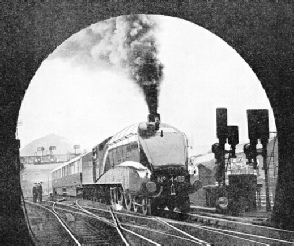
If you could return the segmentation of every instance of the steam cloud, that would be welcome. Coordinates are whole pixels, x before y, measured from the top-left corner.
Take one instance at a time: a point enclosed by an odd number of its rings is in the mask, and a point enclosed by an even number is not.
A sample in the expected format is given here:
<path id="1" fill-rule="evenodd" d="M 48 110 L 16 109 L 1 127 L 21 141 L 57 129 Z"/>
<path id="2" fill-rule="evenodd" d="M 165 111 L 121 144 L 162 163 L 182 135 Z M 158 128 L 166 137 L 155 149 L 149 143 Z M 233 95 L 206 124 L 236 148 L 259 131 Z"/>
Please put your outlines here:
<path id="1" fill-rule="evenodd" d="M 126 70 L 128 75 L 143 91 L 148 107 L 150 113 L 157 113 L 159 88 L 163 75 L 163 66 L 157 58 L 158 51 L 156 43 L 155 34 L 156 23 L 150 16 L 144 15 L 131 15 L 129 16 L 122 16 L 92 25 L 89 27 L 74 35 L 56 50 L 52 57 L 60 57 L 69 59 L 75 64 L 83 64 L 95 69 L 99 69 L 103 68 L 108 69 L 116 68 Z"/>

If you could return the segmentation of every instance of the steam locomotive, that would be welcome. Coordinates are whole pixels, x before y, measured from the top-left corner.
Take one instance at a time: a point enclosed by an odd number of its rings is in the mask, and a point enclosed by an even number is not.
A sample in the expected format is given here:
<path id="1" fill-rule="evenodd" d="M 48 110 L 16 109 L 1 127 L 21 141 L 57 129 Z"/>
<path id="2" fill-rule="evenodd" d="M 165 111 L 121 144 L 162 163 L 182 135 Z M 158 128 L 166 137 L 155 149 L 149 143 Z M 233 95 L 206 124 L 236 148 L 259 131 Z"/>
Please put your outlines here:
<path id="1" fill-rule="evenodd" d="M 189 192 L 193 192 L 201 187 L 198 182 L 195 186 L 190 184 L 190 177 L 188 171 L 188 165 L 187 140 L 184 134 L 175 128 L 165 123 L 161 123 L 159 114 L 149 114 L 147 122 L 132 125 L 124 129 L 113 136 L 108 138 L 99 144 L 93 147 L 92 151 L 76 158 L 66 163 L 52 171 L 52 186 L 54 195 L 63 195 L 82 197 L 85 199 L 107 203 L 112 205 L 117 208 L 125 207 L 128 210 L 138 211 L 144 214 L 153 214 L 160 209 L 168 208 L 170 210 L 177 209 L 184 213 L 188 212 L 190 208 Z"/>

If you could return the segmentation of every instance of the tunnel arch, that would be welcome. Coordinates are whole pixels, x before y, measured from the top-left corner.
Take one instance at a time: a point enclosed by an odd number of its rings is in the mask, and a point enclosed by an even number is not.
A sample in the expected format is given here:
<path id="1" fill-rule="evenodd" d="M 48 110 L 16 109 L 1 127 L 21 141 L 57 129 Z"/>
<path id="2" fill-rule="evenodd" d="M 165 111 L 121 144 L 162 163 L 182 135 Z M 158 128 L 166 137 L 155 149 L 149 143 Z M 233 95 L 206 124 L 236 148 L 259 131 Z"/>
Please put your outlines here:
<path id="1" fill-rule="evenodd" d="M 294 229 L 294 223 L 289 225 L 289 217 L 294 221 L 294 196 L 290 193 L 294 194 L 294 166 L 290 164 L 294 161 L 294 154 L 292 150 L 294 146 L 294 126 L 293 122 L 294 108 L 293 98 L 294 88 L 292 81 L 294 77 L 293 34 L 293 6 L 285 1 L 274 2 L 260 1 L 202 1 L 196 2 L 188 0 L 180 1 L 147 1 L 111 0 L 102 2 L 93 0 L 81 0 L 74 2 L 68 0 L 58 1 L 42 0 L 44 1 L 24 0 L 19 3 L 7 3 L 3 4 L 1 16 L 3 20 L 3 41 L 1 45 L 1 83 L 0 87 L 1 97 L 0 109 L 1 113 L 0 121 L 2 126 L 0 131 L 1 159 L 1 176 L 12 177 L 2 184 L 1 195 L 11 198 L 1 201 L 1 211 L 13 217 L 12 208 L 20 211 L 20 193 L 19 180 L 16 162 L 19 144 L 15 139 L 18 115 L 22 100 L 32 78 L 42 62 L 59 45 L 73 34 L 94 23 L 117 16 L 137 13 L 164 15 L 176 17 L 190 21 L 212 32 L 225 41 L 240 54 L 256 74 L 266 92 L 274 112 L 279 138 L 279 163 L 280 163 L 276 202 L 273 217 L 275 224 L 283 228 Z M 16 224 L 11 220 L 11 231 L 17 233 L 20 224 Z"/>

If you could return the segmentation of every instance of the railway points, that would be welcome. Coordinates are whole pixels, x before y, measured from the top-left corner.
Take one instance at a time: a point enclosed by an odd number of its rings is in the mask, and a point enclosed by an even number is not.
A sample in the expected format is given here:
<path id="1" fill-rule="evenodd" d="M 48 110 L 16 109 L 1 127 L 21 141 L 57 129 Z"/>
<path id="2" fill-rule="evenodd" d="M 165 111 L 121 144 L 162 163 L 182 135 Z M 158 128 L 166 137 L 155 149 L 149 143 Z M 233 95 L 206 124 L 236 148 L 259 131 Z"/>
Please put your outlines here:
<path id="1" fill-rule="evenodd" d="M 293 245 L 294 241 L 294 233 L 287 231 L 261 226 L 257 226 L 252 224 L 217 218 L 218 217 L 213 217 L 194 214 L 189 214 L 189 218 L 184 221 L 171 220 L 167 218 L 147 216 L 135 213 L 131 213 L 127 211 L 115 211 L 116 214 L 122 223 L 123 222 L 137 226 L 137 231 L 147 227 L 158 231 L 163 230 L 162 220 L 168 220 L 169 224 L 174 224 L 190 234 L 199 237 L 199 235 L 206 235 L 202 238 L 205 239 L 210 238 L 209 243 L 216 245 L 234 245 L 238 243 L 241 245 Z M 161 221 L 161 224 L 154 224 L 154 218 Z M 91 210 L 100 213 L 98 208 L 93 208 L 92 206 Z M 164 212 L 167 212 L 163 216 L 170 214 L 169 210 Z M 227 241 L 233 244 L 226 244 Z"/>
<path id="2" fill-rule="evenodd" d="M 80 246 L 81 244 L 68 227 L 54 210 L 52 206 L 36 204 L 29 201 L 25 201 L 25 205 L 28 212 L 29 210 L 28 219 L 28 224 L 33 225 L 30 226 L 32 235 L 35 245 L 76 245 Z M 38 224 L 34 220 L 38 217 Z"/>
<path id="3" fill-rule="evenodd" d="M 166 223 L 164 224 L 153 217 L 142 215 L 132 212 L 126 211 L 113 211 L 114 216 L 116 217 L 121 229 L 126 233 L 130 233 L 139 237 L 145 240 L 150 243 L 157 245 L 210 245 L 209 243 L 192 236 L 189 236 L 185 231 L 176 230 L 170 226 Z M 107 212 L 110 213 L 111 209 L 108 210 L 90 207 L 86 206 L 85 209 L 89 210 L 93 213 L 99 216 L 104 215 L 104 217 Z"/>
<path id="4" fill-rule="evenodd" d="M 55 225 L 54 232 L 57 234 L 58 229 L 61 225 L 68 234 L 63 233 L 62 238 L 56 245 L 92 245 L 90 246 L 99 245 L 111 245 L 112 240 L 115 240 L 116 245 L 126 245 L 121 238 L 116 232 L 114 223 L 108 220 L 102 218 L 98 221 L 96 217 L 94 221 L 92 217 L 87 215 L 75 207 L 74 204 L 64 204 L 52 202 L 42 204 L 38 204 L 27 202 L 30 206 L 37 207 L 43 211 L 44 214 L 49 212 L 55 216 L 58 221 Z M 52 245 L 52 241 L 50 241 L 50 237 L 47 241 L 43 239 L 38 240 L 39 233 L 36 233 L 37 238 L 36 245 Z"/>
<path id="5" fill-rule="evenodd" d="M 104 225 L 109 224 L 115 230 L 120 230 L 121 236 L 126 239 L 121 239 L 122 245 L 238 245 L 294 245 L 294 237 L 292 232 L 261 226 L 254 225 L 251 223 L 240 222 L 208 215 L 191 214 L 183 220 L 179 220 L 177 216 L 178 213 L 174 212 L 173 220 L 167 217 L 172 213 L 165 209 L 162 214 L 163 217 L 153 216 L 135 213 L 126 209 L 116 210 L 111 209 L 111 206 L 98 202 L 83 200 L 75 200 L 73 199 L 55 203 L 55 209 L 65 222 L 71 223 L 70 218 L 67 214 L 72 214 L 73 217 L 87 217 L 87 221 L 91 226 L 86 226 L 77 219 L 74 219 L 75 228 L 79 233 L 83 232 L 88 239 L 91 238 L 93 244 L 89 245 L 95 245 L 93 242 L 98 239 L 94 237 L 92 233 L 98 232 L 102 229 L 96 229 L 97 221 L 103 222 Z M 53 202 L 49 202 L 47 206 L 52 206 Z"/>

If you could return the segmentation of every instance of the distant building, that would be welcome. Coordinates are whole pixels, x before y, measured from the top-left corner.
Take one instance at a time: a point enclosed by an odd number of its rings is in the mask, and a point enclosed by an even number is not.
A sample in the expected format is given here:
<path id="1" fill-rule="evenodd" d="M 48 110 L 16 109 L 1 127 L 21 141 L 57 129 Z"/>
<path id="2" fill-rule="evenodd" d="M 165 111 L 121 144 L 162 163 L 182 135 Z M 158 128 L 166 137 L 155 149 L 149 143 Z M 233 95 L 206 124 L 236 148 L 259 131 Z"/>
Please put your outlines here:
<path id="1" fill-rule="evenodd" d="M 69 153 L 68 154 L 50 155 L 36 156 L 38 155 L 32 156 L 21 156 L 20 158 L 20 162 L 25 165 L 28 164 L 32 164 L 36 165 L 41 164 L 47 164 L 62 163 L 66 161 L 68 161 L 81 154 Z"/>
<path id="2" fill-rule="evenodd" d="M 63 163 L 72 159 L 80 154 L 69 153 L 71 154 L 59 155 L 29 156 L 20 156 L 21 165 L 25 168 L 23 168 L 20 173 L 21 181 L 21 185 L 24 197 L 32 197 L 32 189 L 35 183 L 42 183 L 43 193 L 45 196 L 48 195 L 51 190 L 51 177 L 50 175 L 51 171 L 59 166 Z"/>

